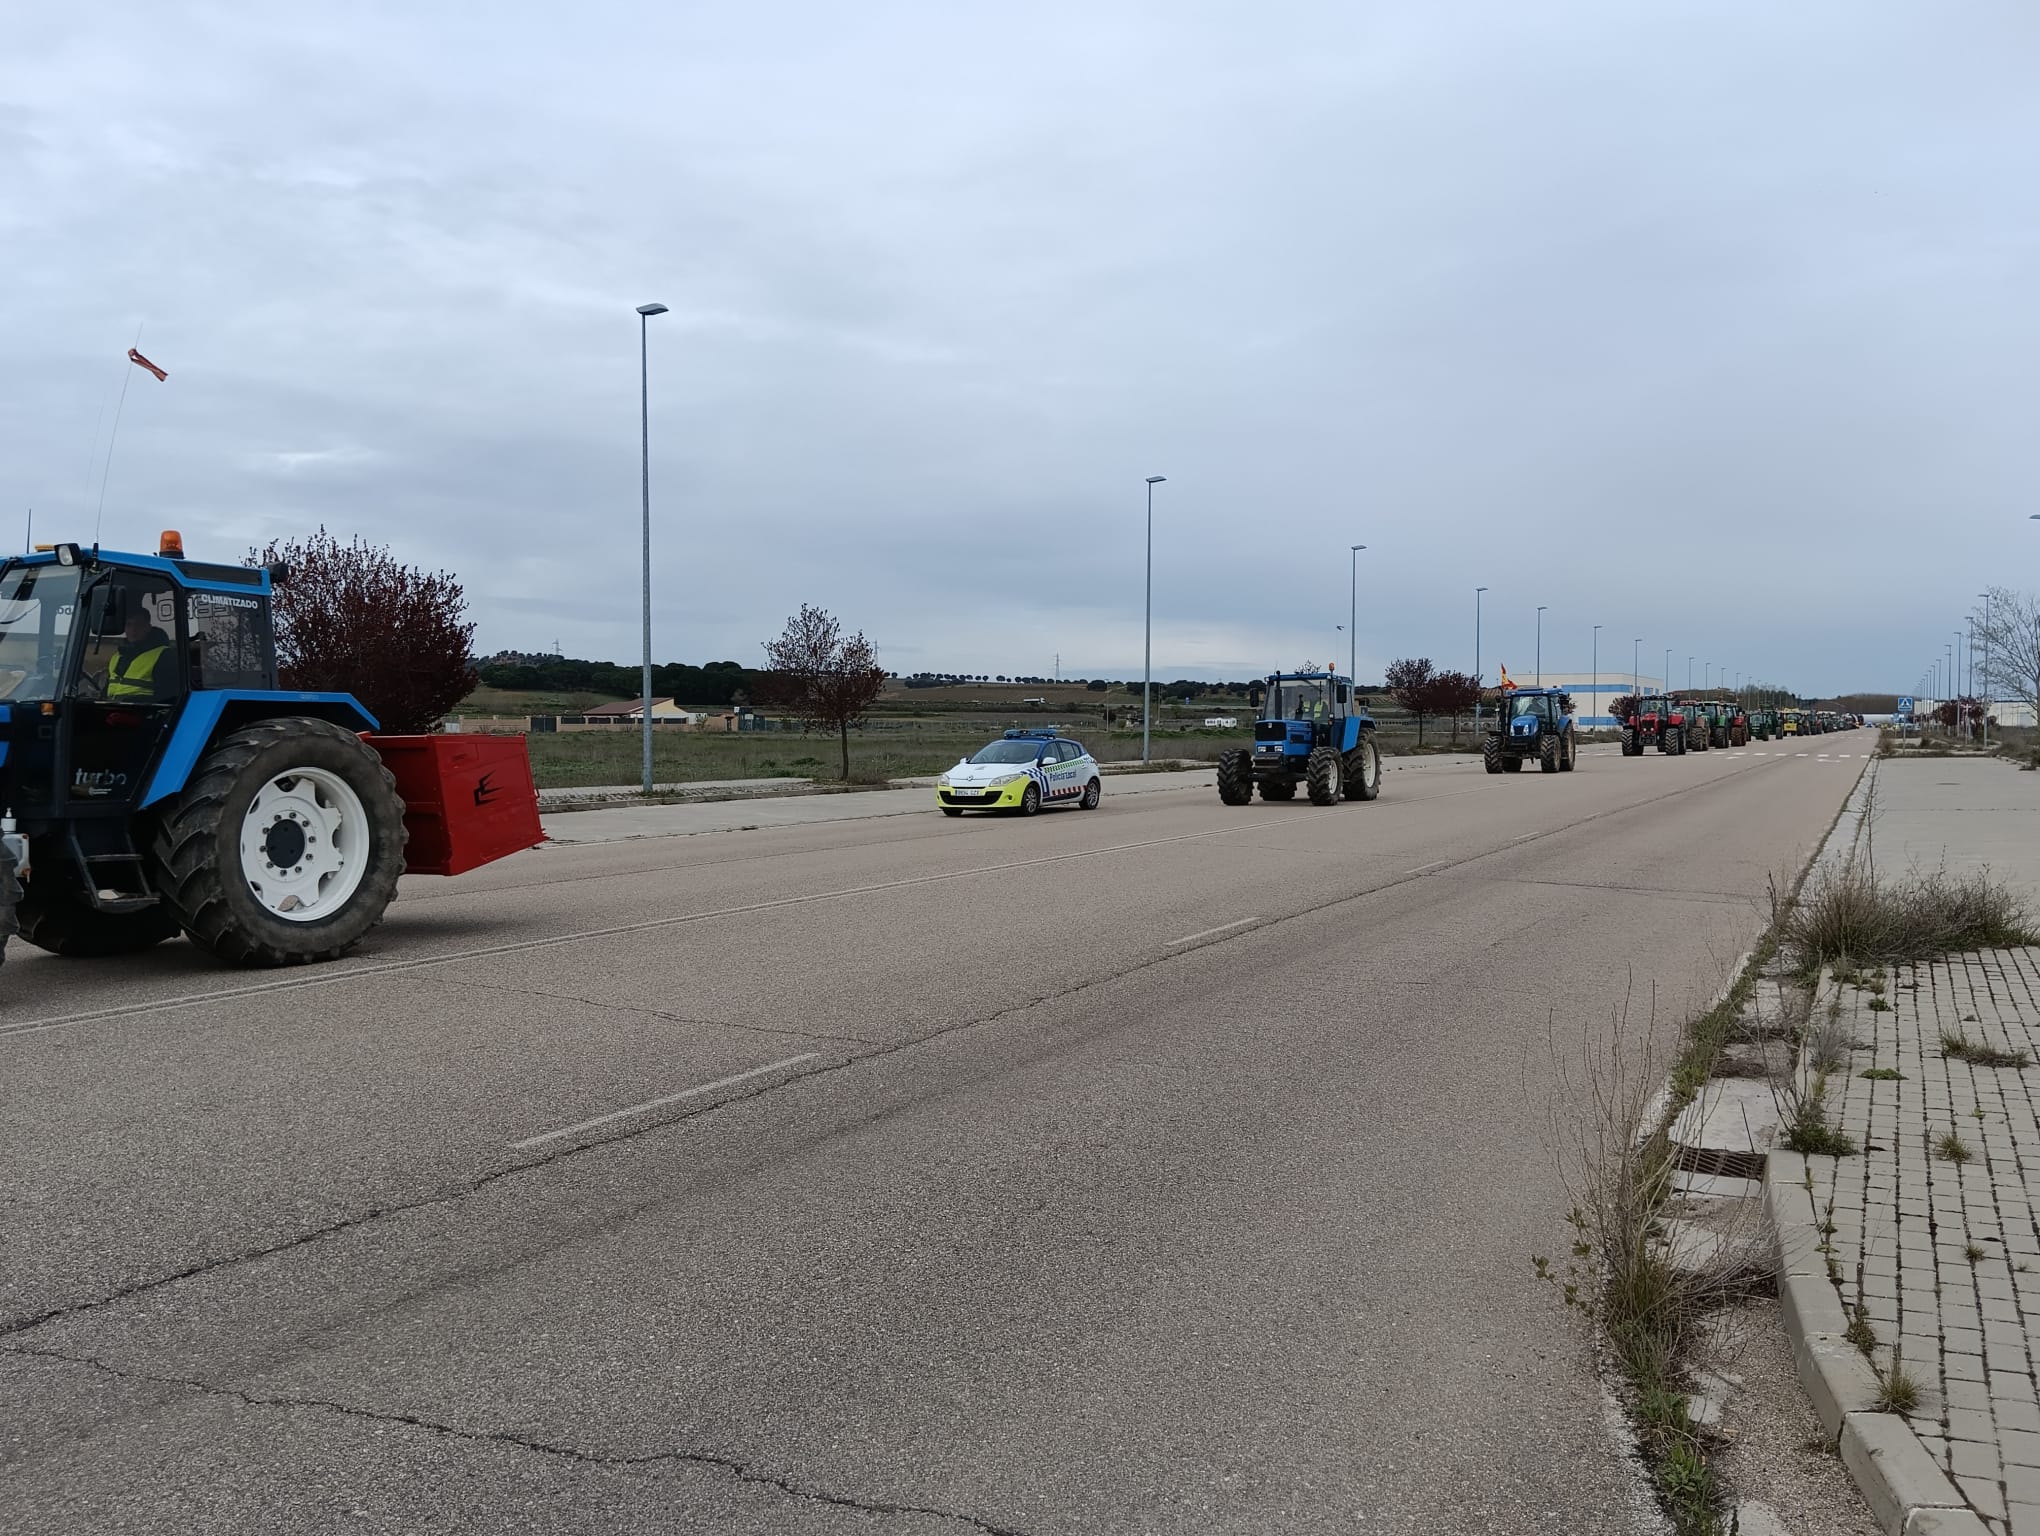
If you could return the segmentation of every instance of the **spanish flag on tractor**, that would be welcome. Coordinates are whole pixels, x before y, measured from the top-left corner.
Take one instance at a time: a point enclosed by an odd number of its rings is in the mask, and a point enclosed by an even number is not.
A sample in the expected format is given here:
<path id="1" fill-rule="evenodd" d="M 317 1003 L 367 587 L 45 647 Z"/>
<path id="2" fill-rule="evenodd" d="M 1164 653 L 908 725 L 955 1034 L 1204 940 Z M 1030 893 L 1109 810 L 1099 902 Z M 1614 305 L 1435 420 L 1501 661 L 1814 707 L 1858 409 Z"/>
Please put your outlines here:
<path id="1" fill-rule="evenodd" d="M 1500 687 L 1505 691 L 1515 690 L 1518 685 L 1509 677 L 1505 666 L 1500 666 Z"/>

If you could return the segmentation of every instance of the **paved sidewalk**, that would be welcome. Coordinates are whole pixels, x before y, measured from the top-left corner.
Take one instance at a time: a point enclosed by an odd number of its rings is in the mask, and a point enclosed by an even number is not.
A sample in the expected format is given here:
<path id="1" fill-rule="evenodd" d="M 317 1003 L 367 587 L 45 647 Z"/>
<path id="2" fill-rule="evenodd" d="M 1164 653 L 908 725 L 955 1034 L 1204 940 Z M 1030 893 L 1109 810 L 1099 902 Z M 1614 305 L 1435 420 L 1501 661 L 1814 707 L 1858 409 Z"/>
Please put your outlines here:
<path id="1" fill-rule="evenodd" d="M 2002 1536 L 2040 1535 L 2040 1072 L 2040 964 L 2040 947 L 1968 954 L 1824 984 L 1809 1029 L 1842 1041 L 1842 1059 L 1827 1081 L 1828 1119 L 1860 1148 L 1850 1157 L 1771 1155 L 1766 1182 L 1784 1260 L 1780 1279 L 1803 1380 L 1874 1511 L 1892 1533 L 1994 1532 Z M 1831 836 L 1827 856 L 1871 850 L 1887 878 L 1915 865 L 1962 874 L 1983 865 L 2040 901 L 2040 778 L 1993 761 L 1880 762 Z M 1924 1391 L 1908 1416 L 1879 1411 L 1879 1373 L 1889 1373 L 1894 1351 Z M 1980 1065 L 1947 1056 L 1943 1040 L 1959 1035 L 1973 1044 L 2026 1055 L 2028 1067 Z M 1875 1334 L 1866 1356 L 1848 1329 L 1859 1316 Z M 1874 813 L 1865 825 L 1863 799 L 1874 790 Z"/>

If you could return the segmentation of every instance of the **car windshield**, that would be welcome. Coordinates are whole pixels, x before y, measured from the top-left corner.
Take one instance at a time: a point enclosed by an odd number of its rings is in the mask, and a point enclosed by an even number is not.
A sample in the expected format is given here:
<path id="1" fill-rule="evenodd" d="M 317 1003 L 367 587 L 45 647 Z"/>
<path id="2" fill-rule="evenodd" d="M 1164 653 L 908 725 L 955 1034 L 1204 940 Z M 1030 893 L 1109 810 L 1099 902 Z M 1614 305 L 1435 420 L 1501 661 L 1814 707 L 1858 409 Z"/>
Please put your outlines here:
<path id="1" fill-rule="evenodd" d="M 1040 756 L 1045 743 L 1041 740 L 1002 739 L 990 743 L 970 759 L 973 764 L 988 765 L 1011 764 L 1031 764 Z"/>
<path id="2" fill-rule="evenodd" d="M 79 573 L 75 567 L 52 564 L 13 564 L 0 571 L 0 698 L 16 701 L 49 701 L 58 697 L 58 681 L 79 592 Z"/>
<path id="3" fill-rule="evenodd" d="M 1292 680 L 1280 681 L 1269 689 L 1260 718 L 1266 720 L 1310 720 L 1327 718 L 1329 711 L 1329 684 L 1323 680 Z"/>

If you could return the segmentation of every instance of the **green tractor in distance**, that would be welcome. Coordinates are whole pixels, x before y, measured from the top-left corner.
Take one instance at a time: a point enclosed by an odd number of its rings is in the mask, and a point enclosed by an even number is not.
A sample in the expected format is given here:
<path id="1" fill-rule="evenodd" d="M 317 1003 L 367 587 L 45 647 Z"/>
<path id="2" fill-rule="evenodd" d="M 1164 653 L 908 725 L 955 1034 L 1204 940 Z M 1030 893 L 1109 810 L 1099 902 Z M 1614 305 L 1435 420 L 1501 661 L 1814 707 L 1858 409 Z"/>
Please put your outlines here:
<path id="1" fill-rule="evenodd" d="M 1752 738 L 1759 741 L 1768 741 L 1777 735 L 1779 730 L 1779 712 L 1773 708 L 1758 708 L 1749 714 L 1749 733 Z"/>
<path id="2" fill-rule="evenodd" d="M 1710 745 L 1719 748 L 1746 746 L 1749 736 L 1748 717 L 1736 701 L 1724 699 L 1712 699 L 1701 702 L 1699 708 L 1706 722 Z"/>

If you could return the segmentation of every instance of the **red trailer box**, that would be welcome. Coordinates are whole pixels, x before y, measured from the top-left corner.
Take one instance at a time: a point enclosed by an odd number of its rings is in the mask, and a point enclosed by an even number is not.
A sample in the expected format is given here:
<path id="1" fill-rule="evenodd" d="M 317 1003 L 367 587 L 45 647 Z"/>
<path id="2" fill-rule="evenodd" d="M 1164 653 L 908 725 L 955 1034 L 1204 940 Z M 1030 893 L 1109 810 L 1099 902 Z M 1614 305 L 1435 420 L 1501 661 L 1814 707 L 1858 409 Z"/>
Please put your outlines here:
<path id="1" fill-rule="evenodd" d="M 467 735 L 367 736 L 395 778 L 397 791 L 405 806 L 407 874 L 456 875 L 543 843 L 536 789 L 523 736 L 471 736 Z"/>

